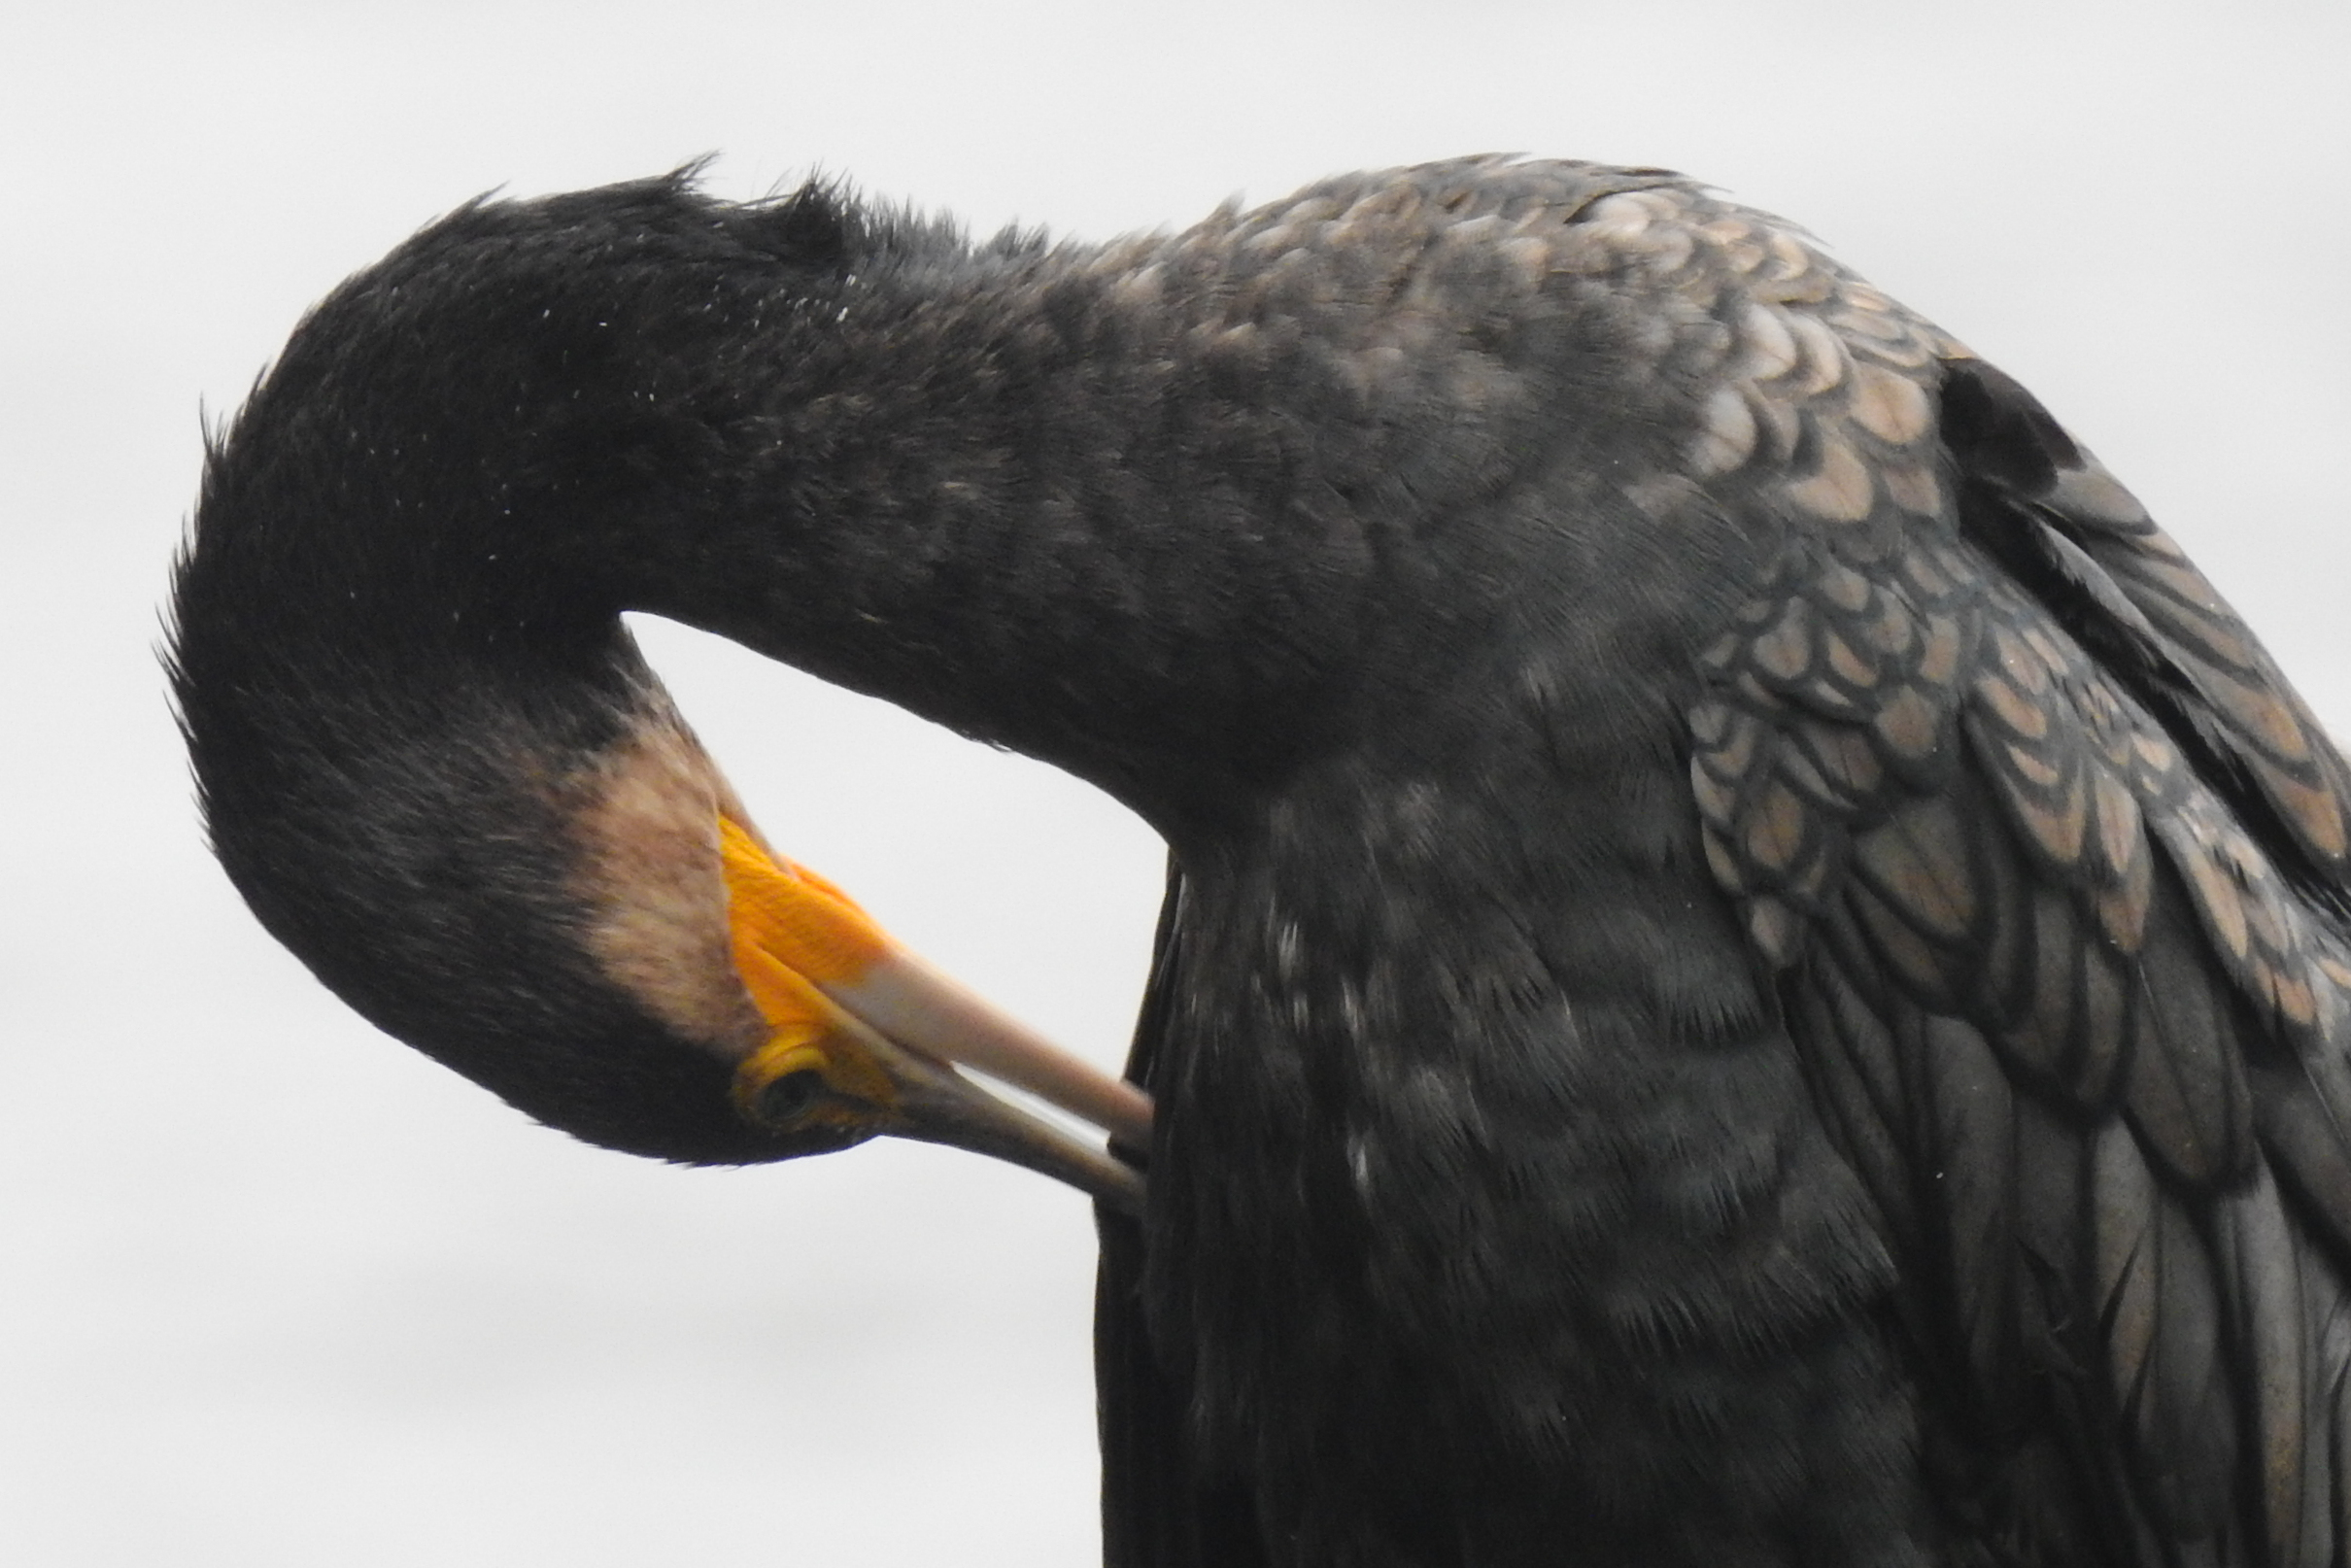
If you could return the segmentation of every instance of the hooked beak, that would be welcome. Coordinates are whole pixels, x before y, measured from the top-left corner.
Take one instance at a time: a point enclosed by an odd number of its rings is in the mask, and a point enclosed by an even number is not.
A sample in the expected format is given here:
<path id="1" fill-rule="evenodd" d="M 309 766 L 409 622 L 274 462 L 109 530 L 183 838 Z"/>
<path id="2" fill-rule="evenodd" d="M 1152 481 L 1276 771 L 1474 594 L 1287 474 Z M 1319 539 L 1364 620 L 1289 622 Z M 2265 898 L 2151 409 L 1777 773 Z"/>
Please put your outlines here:
<path id="1" fill-rule="evenodd" d="M 741 826 L 722 814 L 719 824 L 735 967 L 767 1023 L 770 1038 L 737 1065 L 733 1097 L 740 1112 L 762 1127 L 844 1143 L 882 1134 L 937 1142 L 999 1158 L 1066 1182 L 1132 1214 L 1141 1210 L 1142 1179 L 1135 1168 L 980 1086 L 959 1069 L 968 1068 L 1027 1092 L 1108 1134 L 1115 1144 L 1147 1149 L 1152 1113 L 1148 1096 L 1035 1035 L 889 938 L 845 893 L 805 869 L 772 856 Z"/>

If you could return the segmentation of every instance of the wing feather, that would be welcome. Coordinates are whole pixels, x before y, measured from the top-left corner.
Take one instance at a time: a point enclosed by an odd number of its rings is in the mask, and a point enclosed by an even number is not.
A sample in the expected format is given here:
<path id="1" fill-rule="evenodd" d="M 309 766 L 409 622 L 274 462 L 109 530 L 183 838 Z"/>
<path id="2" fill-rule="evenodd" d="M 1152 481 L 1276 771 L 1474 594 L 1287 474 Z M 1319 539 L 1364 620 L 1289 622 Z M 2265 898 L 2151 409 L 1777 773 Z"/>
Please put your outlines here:
<path id="1" fill-rule="evenodd" d="M 2013 382 L 1881 302 L 1860 313 L 1834 290 L 1812 307 L 1777 305 L 1810 362 L 1817 324 L 1842 333 L 1852 372 L 1835 392 L 1788 373 L 1732 388 L 1757 428 L 1788 428 L 1788 463 L 1817 469 L 1804 483 L 1732 473 L 1719 492 L 1778 553 L 1702 660 L 1706 693 L 1690 714 L 1691 780 L 1709 867 L 1742 908 L 1757 955 L 1780 971 L 1789 1019 L 1824 1117 L 1874 1199 L 1914 1291 L 1901 1312 L 1928 1381 L 1986 1462 L 1944 1471 L 1949 1506 L 1992 1518 L 2019 1560 L 2288 1565 L 2351 1562 L 2351 1316 L 2344 1279 L 2351 1253 L 2351 770 L 2235 615 L 2132 497 Z"/>

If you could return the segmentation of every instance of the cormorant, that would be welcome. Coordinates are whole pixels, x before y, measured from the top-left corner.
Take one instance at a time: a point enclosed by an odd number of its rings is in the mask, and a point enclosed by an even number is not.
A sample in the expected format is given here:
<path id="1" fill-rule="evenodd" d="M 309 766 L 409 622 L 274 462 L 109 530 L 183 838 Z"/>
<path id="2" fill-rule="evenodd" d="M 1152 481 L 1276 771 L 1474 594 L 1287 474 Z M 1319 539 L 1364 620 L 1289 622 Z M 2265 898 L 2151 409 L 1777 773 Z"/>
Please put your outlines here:
<path id="1" fill-rule="evenodd" d="M 683 1161 L 762 1161 L 901 1130 L 1012 1154 L 1105 1196 L 1099 1329 L 1107 1555 L 1123 1568 L 1533 1568 L 1537 1565 L 2325 1564 L 2351 1560 L 2351 774 L 2257 641 L 2141 505 L 2020 386 L 1781 223 L 1664 170 L 1484 157 L 1326 181 L 1272 205 L 1101 246 L 988 242 L 822 185 L 747 206 L 706 198 L 683 176 L 458 210 L 341 287 L 309 316 L 213 453 L 176 588 L 175 688 L 218 853 L 262 922 L 365 1015 L 546 1121 L 596 1142 Z M 853 904 L 771 855 L 630 646 L 622 612 L 664 614 L 1076 773 L 1140 811 L 1171 844 L 1170 891 L 1130 1072 L 1158 1108 L 1015 1044 L 971 1054 Z M 1008 1117 L 945 1064 L 960 1054 L 1085 1109 L 1150 1176 Z"/>

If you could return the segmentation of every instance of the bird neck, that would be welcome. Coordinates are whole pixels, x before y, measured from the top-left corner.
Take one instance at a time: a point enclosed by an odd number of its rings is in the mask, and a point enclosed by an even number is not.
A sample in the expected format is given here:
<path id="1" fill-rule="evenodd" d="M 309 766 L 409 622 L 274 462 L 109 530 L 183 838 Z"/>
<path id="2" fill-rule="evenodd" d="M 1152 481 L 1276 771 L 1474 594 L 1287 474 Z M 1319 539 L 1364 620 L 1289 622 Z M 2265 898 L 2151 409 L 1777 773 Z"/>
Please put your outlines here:
<path id="1" fill-rule="evenodd" d="M 1354 666 L 1368 555 L 1323 453 L 1283 442 L 1284 409 L 1246 406 L 1278 386 L 1281 351 L 1226 319 L 1212 278 L 1181 276 L 1181 239 L 1117 249 L 966 256 L 955 269 L 907 268 L 852 278 L 753 358 L 774 369 L 721 429 L 728 473 L 685 530 L 650 507 L 642 521 L 669 531 L 629 603 L 699 626 L 994 743 L 1040 757 L 1105 787 L 1169 831 L 1276 779 L 1335 721 L 1340 672 Z"/>
<path id="2" fill-rule="evenodd" d="M 1429 633 L 1474 635 L 1499 570 L 1403 531 L 1501 486 L 1527 442 L 1505 438 L 1502 410 L 1534 402 L 1466 349 L 1443 398 L 1403 369 L 1397 333 L 1467 345 L 1473 322 L 1437 322 L 1426 302 L 1381 314 L 1399 281 L 1292 275 L 1294 256 L 1226 213 L 1187 232 L 1094 249 L 1007 241 L 975 250 L 946 229 L 817 197 L 733 208 L 668 181 L 456 214 L 336 292 L 256 395 L 242 423 L 278 428 L 263 457 L 215 480 L 268 522 L 221 551 L 254 554 L 238 580 L 264 584 L 287 627 L 391 679 L 425 665 L 544 672 L 596 667 L 622 610 L 645 610 L 700 627 L 971 734 L 1048 760 L 1111 791 L 1174 836 L 1247 804 L 1363 722 L 1354 694 L 1407 681 Z"/>

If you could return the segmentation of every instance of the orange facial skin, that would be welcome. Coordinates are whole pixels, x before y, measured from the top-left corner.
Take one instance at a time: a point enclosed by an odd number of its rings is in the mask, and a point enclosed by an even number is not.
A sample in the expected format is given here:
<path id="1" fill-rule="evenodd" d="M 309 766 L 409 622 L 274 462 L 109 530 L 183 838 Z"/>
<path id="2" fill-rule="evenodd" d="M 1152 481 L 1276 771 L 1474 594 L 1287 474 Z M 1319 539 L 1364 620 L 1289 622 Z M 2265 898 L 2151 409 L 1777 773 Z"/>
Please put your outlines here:
<path id="1" fill-rule="evenodd" d="M 762 994 L 742 957 L 752 946 L 822 985 L 853 984 L 895 945 L 849 896 L 826 879 L 793 862 L 772 858 L 740 825 L 722 815 L 719 820 L 721 857 L 730 896 L 736 958 L 757 1000 Z"/>
<path id="2" fill-rule="evenodd" d="M 738 1108 L 756 1120 L 766 1119 L 760 1104 L 768 1087 L 799 1073 L 817 1072 L 835 1095 L 809 1106 L 803 1117 L 848 1130 L 884 1131 L 897 1103 L 896 1085 L 864 1049 L 849 1016 L 811 980 L 851 983 L 890 950 L 890 941 L 854 902 L 834 885 L 788 861 L 773 859 L 742 827 L 724 815 L 718 818 L 722 868 L 728 889 L 733 958 L 736 969 L 770 1032 L 767 1042 L 738 1065 L 733 1091 Z"/>

